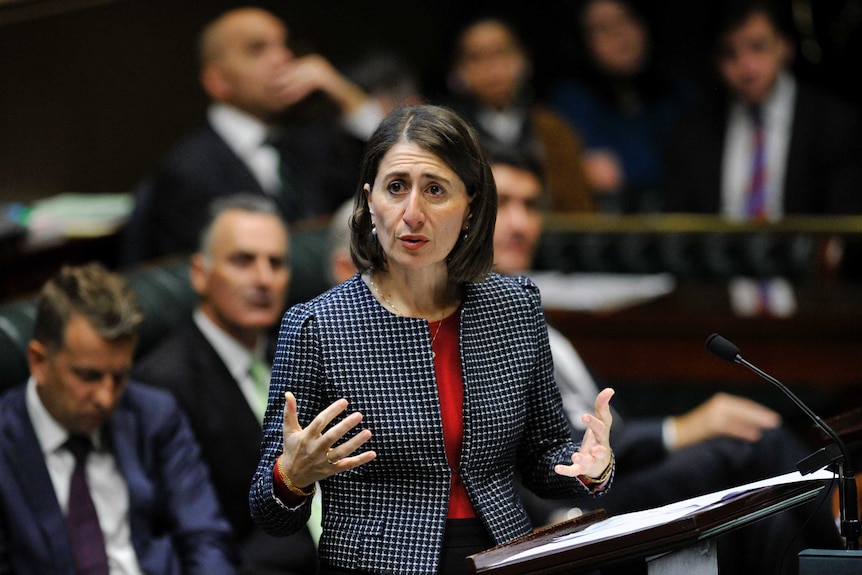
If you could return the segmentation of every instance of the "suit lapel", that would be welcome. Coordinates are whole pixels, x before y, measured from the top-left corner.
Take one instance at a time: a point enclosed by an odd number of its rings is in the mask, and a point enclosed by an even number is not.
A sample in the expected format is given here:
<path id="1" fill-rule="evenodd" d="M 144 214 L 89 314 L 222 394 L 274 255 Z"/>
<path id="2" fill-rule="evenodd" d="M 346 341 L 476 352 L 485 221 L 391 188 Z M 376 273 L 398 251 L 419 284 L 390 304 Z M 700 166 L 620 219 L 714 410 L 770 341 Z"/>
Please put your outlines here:
<path id="1" fill-rule="evenodd" d="M 262 194 L 267 194 L 260 183 L 247 166 L 218 134 L 213 130 L 211 126 L 207 125 L 210 134 L 215 148 L 214 166 L 219 170 L 223 171 L 226 178 L 229 174 L 243 181 L 238 181 L 242 189 Z"/>
<path id="2" fill-rule="evenodd" d="M 198 391 L 206 394 L 206 398 L 214 405 L 214 413 L 221 414 L 232 413 L 237 419 L 234 424 L 239 424 L 242 431 L 254 430 L 254 436 L 259 438 L 261 434 L 260 424 L 233 376 L 221 358 L 199 329 L 194 325 L 190 333 L 191 349 L 196 352 L 193 356 L 195 360 L 197 376 L 195 380 L 206 387 Z"/>
<path id="3" fill-rule="evenodd" d="M 71 549 L 63 513 L 56 498 L 54 488 L 36 435 L 26 410 L 24 387 L 13 392 L 14 407 L 8 420 L 3 423 L 5 457 L 12 463 L 12 472 L 24 495 L 25 502 L 21 503 L 31 509 L 33 516 L 32 520 L 44 535 L 45 548 L 52 550 L 50 554 L 60 564 L 64 562 L 72 563 Z"/>
<path id="4" fill-rule="evenodd" d="M 150 529 L 149 523 L 153 521 L 152 514 L 155 500 L 154 489 L 147 457 L 148 443 L 142 435 L 138 415 L 131 405 L 129 396 L 134 391 L 128 387 L 106 426 L 106 432 L 116 464 L 126 483 L 129 500 L 129 517 L 132 542 L 140 560 Z"/>

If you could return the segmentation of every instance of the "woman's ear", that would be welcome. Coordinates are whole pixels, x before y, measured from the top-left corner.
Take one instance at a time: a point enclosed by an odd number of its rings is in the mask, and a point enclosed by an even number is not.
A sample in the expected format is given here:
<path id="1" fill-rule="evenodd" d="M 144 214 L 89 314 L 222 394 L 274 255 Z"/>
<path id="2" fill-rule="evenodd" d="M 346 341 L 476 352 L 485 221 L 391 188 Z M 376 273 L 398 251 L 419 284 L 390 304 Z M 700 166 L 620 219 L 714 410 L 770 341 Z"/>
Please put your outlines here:
<path id="1" fill-rule="evenodd" d="M 365 191 L 366 202 L 368 206 L 369 213 L 372 217 L 374 215 L 371 209 L 371 204 L 370 200 L 371 192 L 371 188 L 370 184 L 366 183 L 363 186 L 364 193 Z"/>

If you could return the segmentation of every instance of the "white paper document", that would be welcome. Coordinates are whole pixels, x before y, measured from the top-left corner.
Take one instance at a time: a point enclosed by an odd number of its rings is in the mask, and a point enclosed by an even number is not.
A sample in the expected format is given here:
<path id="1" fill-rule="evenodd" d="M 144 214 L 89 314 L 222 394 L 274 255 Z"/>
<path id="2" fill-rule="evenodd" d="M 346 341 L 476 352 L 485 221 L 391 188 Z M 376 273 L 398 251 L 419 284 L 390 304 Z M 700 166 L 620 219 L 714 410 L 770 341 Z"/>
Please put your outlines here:
<path id="1" fill-rule="evenodd" d="M 534 547 L 501 560 L 493 565 L 498 566 L 516 562 L 530 557 L 577 547 L 597 541 L 631 533 L 665 524 L 687 516 L 712 505 L 758 488 L 789 483 L 813 480 L 831 480 L 837 476 L 833 473 L 824 469 L 804 476 L 799 471 L 735 487 L 651 509 L 614 516 L 594 523 L 580 531 L 557 537 L 554 541 Z"/>
<path id="2" fill-rule="evenodd" d="M 666 273 L 641 275 L 627 274 L 591 273 L 533 272 L 528 275 L 539 287 L 542 297 L 542 304 L 545 309 L 555 309 L 579 311 L 603 311 L 619 309 L 654 299 L 672 292 L 676 285 L 675 277 Z"/>

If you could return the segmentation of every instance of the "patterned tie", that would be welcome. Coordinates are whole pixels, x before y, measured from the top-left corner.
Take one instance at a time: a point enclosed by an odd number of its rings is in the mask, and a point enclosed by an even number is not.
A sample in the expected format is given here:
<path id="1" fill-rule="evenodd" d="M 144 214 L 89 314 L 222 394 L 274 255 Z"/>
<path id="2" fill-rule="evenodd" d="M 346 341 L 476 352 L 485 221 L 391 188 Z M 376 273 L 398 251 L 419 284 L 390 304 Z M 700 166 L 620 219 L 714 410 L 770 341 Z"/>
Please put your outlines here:
<path id="1" fill-rule="evenodd" d="M 86 460 L 93 447 L 90 439 L 84 436 L 71 436 L 65 446 L 75 457 L 75 467 L 71 479 L 67 523 L 75 562 L 77 575 L 108 575 L 109 571 L 104 541 L 97 514 L 86 479 Z"/>
<path id="2" fill-rule="evenodd" d="M 266 409 L 268 400 L 269 382 L 270 373 L 266 363 L 255 356 L 252 361 L 249 367 L 249 375 L 255 385 L 256 397 L 257 400 L 254 407 L 255 413 L 261 423 L 262 423 Z"/>
<path id="3" fill-rule="evenodd" d="M 752 172 L 749 191 L 747 199 L 746 212 L 750 220 L 757 222 L 765 221 L 767 217 L 766 210 L 766 170 L 763 114 L 760 107 L 754 107 L 750 110 L 753 130 L 752 143 Z M 761 278 L 757 283 L 757 310 L 759 314 L 770 314 L 770 297 L 771 283 L 769 279 Z"/>
<path id="4" fill-rule="evenodd" d="M 762 221 L 766 219 L 766 170 L 763 119 L 761 108 L 757 107 L 751 109 L 751 115 L 753 131 L 752 148 L 752 168 L 750 185 L 747 199 L 746 212 L 749 218 L 754 221 Z"/>

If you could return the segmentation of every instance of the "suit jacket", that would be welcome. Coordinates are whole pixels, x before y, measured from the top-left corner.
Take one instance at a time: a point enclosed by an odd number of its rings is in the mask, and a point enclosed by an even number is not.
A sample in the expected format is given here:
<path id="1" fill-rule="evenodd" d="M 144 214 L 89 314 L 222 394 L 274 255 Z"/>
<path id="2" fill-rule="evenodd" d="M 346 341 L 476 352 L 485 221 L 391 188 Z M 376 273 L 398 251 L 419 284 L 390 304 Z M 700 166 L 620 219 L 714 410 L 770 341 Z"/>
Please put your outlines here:
<path id="1" fill-rule="evenodd" d="M 297 397 L 300 423 L 303 427 L 333 401 L 344 396 L 350 402 L 349 411 L 360 411 L 373 436 L 361 449 L 375 450 L 377 458 L 365 465 L 322 480 L 324 511 L 320 558 L 333 566 L 374 572 L 427 574 L 436 573 L 446 520 L 451 474 L 446 457 L 428 324 L 424 319 L 399 317 L 387 311 L 374 298 L 358 275 L 307 303 L 292 307 L 282 322 L 265 420 L 262 456 L 252 487 L 252 512 L 257 522 L 274 534 L 287 534 L 301 527 L 310 515 L 307 502 L 291 510 L 273 495 L 273 466 L 282 451 L 284 392 L 291 389 Z M 464 387 L 462 460 L 457 465 L 474 509 L 497 544 L 531 532 L 532 527 L 515 489 L 516 470 L 529 490 L 548 497 L 570 497 L 589 493 L 577 479 L 558 475 L 552 470 L 557 463 L 570 462 L 577 445 L 572 442 L 555 383 L 545 323 L 536 286 L 526 278 L 513 279 L 491 274 L 484 282 L 467 285 L 460 313 L 460 344 Z"/>
<path id="2" fill-rule="evenodd" d="M 208 215 L 207 206 L 215 198 L 241 192 L 266 193 L 247 166 L 208 124 L 178 144 L 167 156 L 148 181 L 148 205 L 144 217 L 146 221 L 145 255 L 151 257 L 194 250 Z M 298 188 L 303 190 L 304 218 L 333 213 L 341 203 L 352 196 L 356 184 L 355 175 L 358 165 L 353 165 L 348 144 L 341 142 L 338 132 L 318 123 L 286 127 L 281 153 L 288 160 Z M 282 204 L 284 220 L 290 222 L 297 221 L 297 215 Z"/>
<path id="3" fill-rule="evenodd" d="M 261 573 L 261 562 L 278 567 L 280 573 L 309 573 L 314 571 L 316 563 L 316 550 L 307 529 L 303 529 L 286 541 L 261 533 L 251 518 L 248 497 L 251 480 L 260 457 L 261 426 L 234 378 L 218 354 L 194 322 L 190 320 L 138 362 L 134 370 L 135 379 L 166 389 L 173 393 L 190 419 L 191 426 L 201 447 L 203 458 L 210 466 L 214 486 L 222 506 L 244 549 L 243 566 L 255 566 L 255 573 Z"/>
<path id="4" fill-rule="evenodd" d="M 862 213 L 862 135 L 862 125 L 857 111 L 809 86 L 798 83 L 784 183 L 784 214 L 845 214 Z M 664 211 L 717 214 L 721 212 L 721 186 L 723 153 L 727 108 L 722 113 L 699 116 L 683 124 L 668 152 L 668 178 L 665 188 Z"/>
<path id="5" fill-rule="evenodd" d="M 127 483 L 129 495 L 129 516 L 132 543 L 142 570 L 153 575 L 235 573 L 236 551 L 229 526 L 221 513 L 207 470 L 186 420 L 169 394 L 130 382 L 106 426 L 106 433 L 119 469 Z M 28 573 L 73 575 L 74 567 L 64 515 L 57 500 L 40 446 L 26 409 L 24 385 L 10 391 L 0 398 L 0 573 Z"/>

